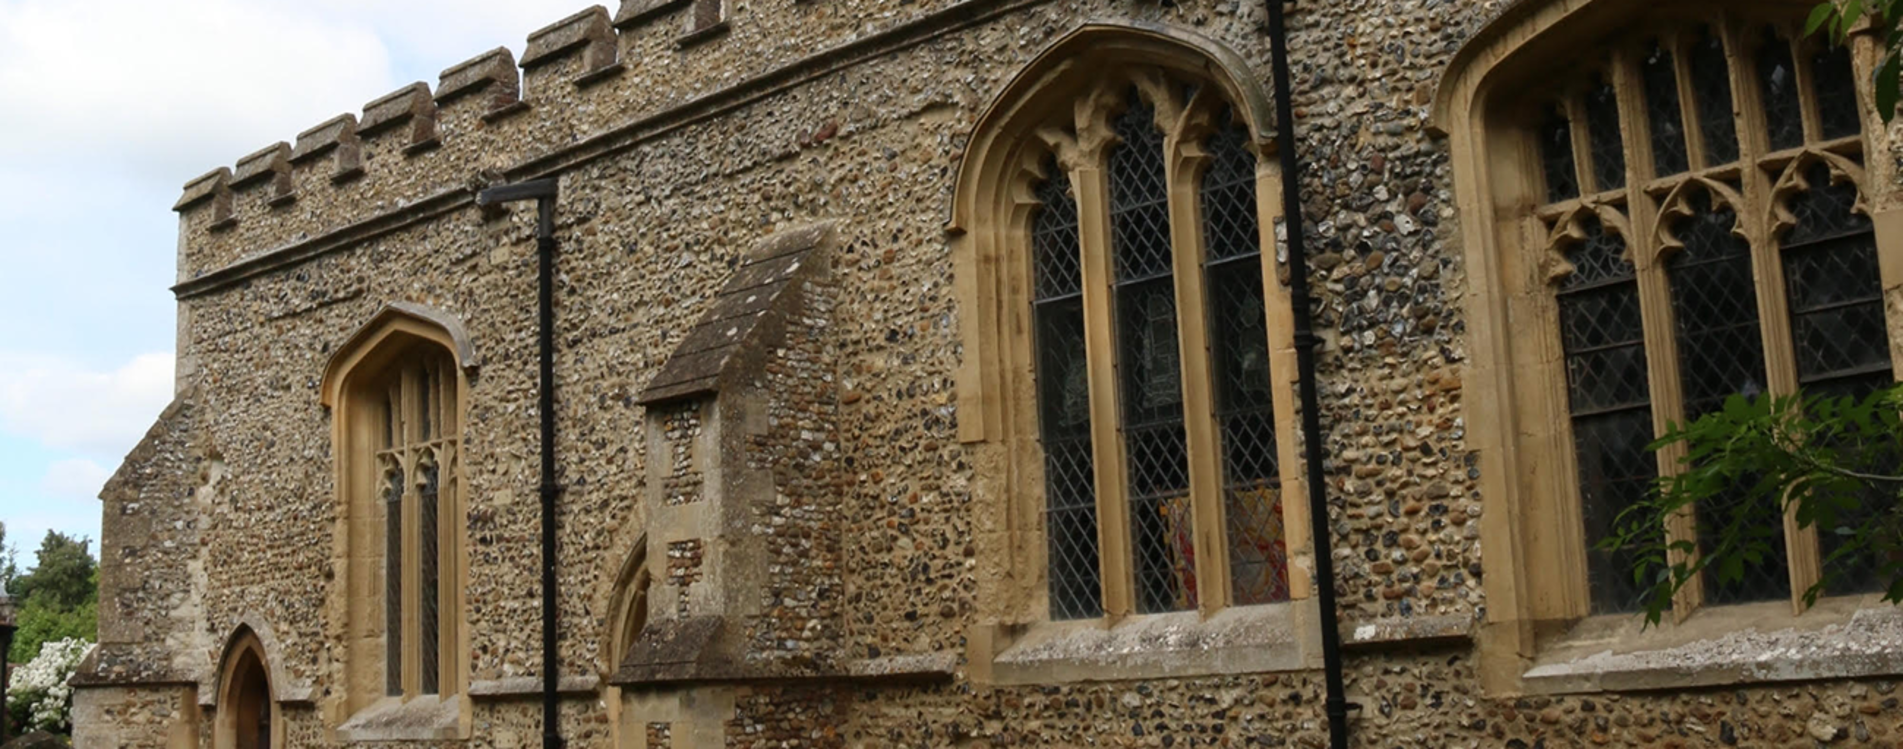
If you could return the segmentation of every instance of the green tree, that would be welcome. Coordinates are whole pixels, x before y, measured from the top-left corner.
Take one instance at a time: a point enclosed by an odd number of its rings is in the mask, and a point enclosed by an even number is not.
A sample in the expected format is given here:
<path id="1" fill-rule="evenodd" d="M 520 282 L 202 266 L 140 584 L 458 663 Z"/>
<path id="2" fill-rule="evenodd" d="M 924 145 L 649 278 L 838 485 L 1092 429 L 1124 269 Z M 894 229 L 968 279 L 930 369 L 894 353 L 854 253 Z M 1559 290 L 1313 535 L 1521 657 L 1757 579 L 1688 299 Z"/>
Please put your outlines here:
<path id="1" fill-rule="evenodd" d="M 30 572 L 15 575 L 7 586 L 17 605 L 17 632 L 7 656 L 12 663 L 23 663 L 38 655 L 43 643 L 69 638 L 95 641 L 97 629 L 97 564 L 89 550 L 90 540 L 74 538 L 49 530 L 36 555 L 36 565 Z"/>
<path id="2" fill-rule="evenodd" d="M 1686 450 L 1683 471 L 1660 480 L 1651 495 L 1620 513 L 1614 534 L 1600 542 L 1601 549 L 1626 551 L 1633 559 L 1635 580 L 1644 589 L 1643 608 L 1649 622 L 1657 624 L 1679 590 L 1701 574 L 1713 574 L 1722 583 L 1737 583 L 1750 567 L 1774 556 L 1787 510 L 1800 526 L 1831 537 L 1821 580 L 1803 593 L 1808 602 L 1843 583 L 1879 585 L 1890 603 L 1903 599 L 1903 454 L 1903 386 L 1879 390 L 1861 398 L 1815 396 L 1731 396 L 1721 409 L 1687 424 L 1674 424 L 1650 449 L 1682 444 Z M 1671 540 L 1662 531 L 1669 520 L 1716 502 L 1726 509 L 1700 516 L 1703 549 L 1690 540 Z"/>
<path id="3" fill-rule="evenodd" d="M 1805 34 L 1827 34 L 1834 44 L 1843 44 L 1860 22 L 1867 18 L 1884 54 L 1874 71 L 1873 88 L 1875 105 L 1884 122 L 1889 123 L 1893 118 L 1899 102 L 1899 92 L 1903 90 L 1903 34 L 1899 34 L 1899 24 L 1903 24 L 1903 0 L 1826 0 L 1815 7 L 1807 22 Z"/>
<path id="4" fill-rule="evenodd" d="M 89 550 L 90 540 L 76 539 L 49 529 L 36 555 L 36 565 L 32 571 L 16 576 L 9 590 L 17 600 L 34 600 L 62 610 L 70 610 L 96 598 L 97 588 L 95 575 L 97 564 Z"/>

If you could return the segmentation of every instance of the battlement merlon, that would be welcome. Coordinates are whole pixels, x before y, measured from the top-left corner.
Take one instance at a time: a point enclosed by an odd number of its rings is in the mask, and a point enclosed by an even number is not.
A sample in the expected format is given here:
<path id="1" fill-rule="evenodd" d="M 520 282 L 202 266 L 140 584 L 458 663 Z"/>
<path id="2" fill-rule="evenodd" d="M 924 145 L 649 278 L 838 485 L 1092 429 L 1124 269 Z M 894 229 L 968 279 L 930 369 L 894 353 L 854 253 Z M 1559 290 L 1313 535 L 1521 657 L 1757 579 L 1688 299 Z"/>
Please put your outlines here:
<path id="1" fill-rule="evenodd" d="M 358 136 L 358 121 L 355 115 L 346 113 L 299 133 L 289 163 L 294 167 L 310 163 L 329 153 L 336 152 L 336 167 L 331 176 L 333 183 L 342 182 L 362 175 L 363 171 L 360 140 Z"/>
<path id="2" fill-rule="evenodd" d="M 589 76 L 618 65 L 618 41 L 606 7 L 596 5 L 540 29 L 530 35 L 520 65 L 525 70 L 548 64 L 578 50 L 583 54 L 582 65 L 583 76 Z"/>

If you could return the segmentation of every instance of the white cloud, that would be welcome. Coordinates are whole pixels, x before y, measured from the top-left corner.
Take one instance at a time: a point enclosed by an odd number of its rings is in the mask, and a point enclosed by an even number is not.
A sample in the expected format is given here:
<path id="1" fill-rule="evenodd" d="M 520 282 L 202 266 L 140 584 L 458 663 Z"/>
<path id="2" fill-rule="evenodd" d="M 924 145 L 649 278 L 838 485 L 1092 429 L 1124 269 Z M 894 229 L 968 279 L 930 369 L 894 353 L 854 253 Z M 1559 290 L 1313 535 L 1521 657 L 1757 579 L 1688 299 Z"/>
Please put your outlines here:
<path id="1" fill-rule="evenodd" d="M 100 490 L 113 473 L 92 459 L 77 458 L 58 461 L 50 465 L 41 482 L 41 490 L 55 499 L 73 499 L 88 500 L 96 498 Z"/>
<path id="2" fill-rule="evenodd" d="M 115 463 L 135 445 L 173 396 L 173 354 L 144 354 L 111 371 L 97 371 L 61 357 L 8 355 L 0 352 L 0 429 L 35 441 L 49 447 L 75 451 Z"/>
<path id="3" fill-rule="evenodd" d="M 279 139 L 291 140 L 299 130 L 359 105 L 390 87 L 389 56 L 384 44 L 370 28 L 336 22 L 290 2 L 261 3 L 225 0 L 156 3 L 145 0 L 0 0 L 0 100 L 8 103 L 0 118 L 0 161 L 21 164 L 96 161 L 131 169 L 141 177 L 176 183 Z"/>

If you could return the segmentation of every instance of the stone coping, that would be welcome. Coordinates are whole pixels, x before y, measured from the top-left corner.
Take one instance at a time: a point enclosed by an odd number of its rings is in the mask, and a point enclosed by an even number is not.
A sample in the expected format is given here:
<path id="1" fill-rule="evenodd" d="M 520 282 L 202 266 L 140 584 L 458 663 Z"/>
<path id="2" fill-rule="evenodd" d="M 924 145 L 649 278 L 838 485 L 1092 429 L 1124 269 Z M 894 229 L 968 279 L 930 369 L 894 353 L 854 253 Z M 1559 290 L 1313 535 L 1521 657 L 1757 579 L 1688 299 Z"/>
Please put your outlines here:
<path id="1" fill-rule="evenodd" d="M 1319 667 L 1318 649 L 1310 644 L 1317 617 L 1314 601 L 1297 602 L 1226 609 L 1205 619 L 1196 611 L 1130 617 L 1107 628 L 1102 620 L 1037 623 L 994 656 L 990 669 L 998 684 L 1051 684 L 1094 681 L 1121 681 L 1228 674 L 1295 671 Z"/>
<path id="2" fill-rule="evenodd" d="M 1395 617 L 1346 623 L 1340 627 L 1340 642 L 1345 647 L 1378 647 L 1402 644 L 1413 644 L 1425 641 L 1456 641 L 1471 640 L 1476 626 L 1476 619 L 1470 615 L 1457 614 L 1431 616 Z"/>
<path id="3" fill-rule="evenodd" d="M 1859 678 L 1903 674 L 1903 611 L 1872 596 L 1823 602 L 1805 614 L 1792 616 L 1788 602 L 1710 608 L 1695 614 L 1682 624 L 1643 629 L 1635 614 L 1588 619 L 1554 645 L 1522 678 L 1528 691 L 1551 694 L 1659 690 L 1774 682 Z"/>
<path id="4" fill-rule="evenodd" d="M 522 676 L 476 681 L 469 686 L 468 693 L 472 700 L 494 700 L 539 697 L 543 695 L 543 682 L 540 676 Z M 598 691 L 602 680 L 596 675 L 571 675 L 558 677 L 557 691 L 559 695 L 570 696 L 592 694 Z"/>
<path id="5" fill-rule="evenodd" d="M 463 738 L 463 716 L 466 710 L 466 700 L 459 696 L 430 696 L 426 695 L 404 700 L 398 697 L 387 697 L 359 711 L 337 728 L 337 739 L 346 742 L 451 741 Z"/>

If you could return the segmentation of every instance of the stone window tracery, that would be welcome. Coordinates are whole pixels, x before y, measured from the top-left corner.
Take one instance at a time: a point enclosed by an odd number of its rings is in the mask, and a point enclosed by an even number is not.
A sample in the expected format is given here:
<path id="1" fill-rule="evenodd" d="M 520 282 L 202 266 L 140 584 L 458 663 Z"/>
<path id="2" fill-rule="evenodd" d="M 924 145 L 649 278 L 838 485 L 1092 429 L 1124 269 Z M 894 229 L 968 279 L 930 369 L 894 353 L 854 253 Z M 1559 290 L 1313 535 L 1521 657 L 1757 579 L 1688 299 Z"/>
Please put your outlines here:
<path id="1" fill-rule="evenodd" d="M 337 694 L 343 731 L 359 731 L 379 721 L 397 720 L 385 711 L 413 706 L 420 715 L 464 692 L 469 682 L 468 636 L 464 613 L 465 573 L 468 555 L 462 457 L 466 389 L 476 356 L 458 320 L 420 305 L 396 303 L 382 311 L 340 347 L 325 368 L 321 402 L 331 408 L 339 512 L 333 574 L 340 582 L 330 603 L 345 632 L 344 687 Z M 423 725 L 451 714 L 437 710 L 428 720 L 405 717 L 424 732 L 460 731 L 459 724 Z"/>
<path id="2" fill-rule="evenodd" d="M 1789 394 L 1799 388 L 1856 396 L 1893 381 L 1875 237 L 1868 213 L 1861 123 L 1850 53 L 1805 42 L 1778 23 L 1717 13 L 1672 19 L 1642 37 L 1619 39 L 1555 98 L 1523 102 L 1525 128 L 1541 180 L 1533 218 L 1544 241 L 1545 302 L 1563 368 L 1572 481 L 1565 488 L 1579 505 L 1587 612 L 1630 612 L 1639 605 L 1631 558 L 1595 549 L 1621 511 L 1641 497 L 1656 474 L 1681 470 L 1682 447 L 1649 454 L 1644 448 L 1668 423 L 1688 421 L 1720 407 L 1729 395 Z M 1793 600 L 1816 581 L 1830 542 L 1788 520 L 1783 527 L 1748 529 L 1777 551 L 1750 564 L 1742 581 L 1724 584 L 1711 573 L 1676 601 L 1681 616 L 1700 605 Z M 1660 532 L 1707 549 L 1738 509 L 1737 498 L 1719 498 Z"/>
<path id="3" fill-rule="evenodd" d="M 1198 85 L 1152 69 L 1104 78 L 1078 102 L 1073 122 L 1059 122 L 1037 131 L 1044 148 L 1028 193 L 1035 201 L 1023 234 L 1031 272 L 1037 412 L 1043 459 L 1049 615 L 1053 620 L 1148 614 L 1287 601 L 1291 597 L 1270 359 L 1256 152 L 1247 128 L 1215 87 Z"/>
<path id="4" fill-rule="evenodd" d="M 382 383 L 383 396 L 381 404 L 382 445 L 375 455 L 384 521 L 385 692 L 390 695 L 440 694 L 442 681 L 442 546 L 440 542 L 444 493 L 454 492 L 459 428 L 457 424 L 454 362 L 446 351 L 425 348 L 393 366 Z"/>

